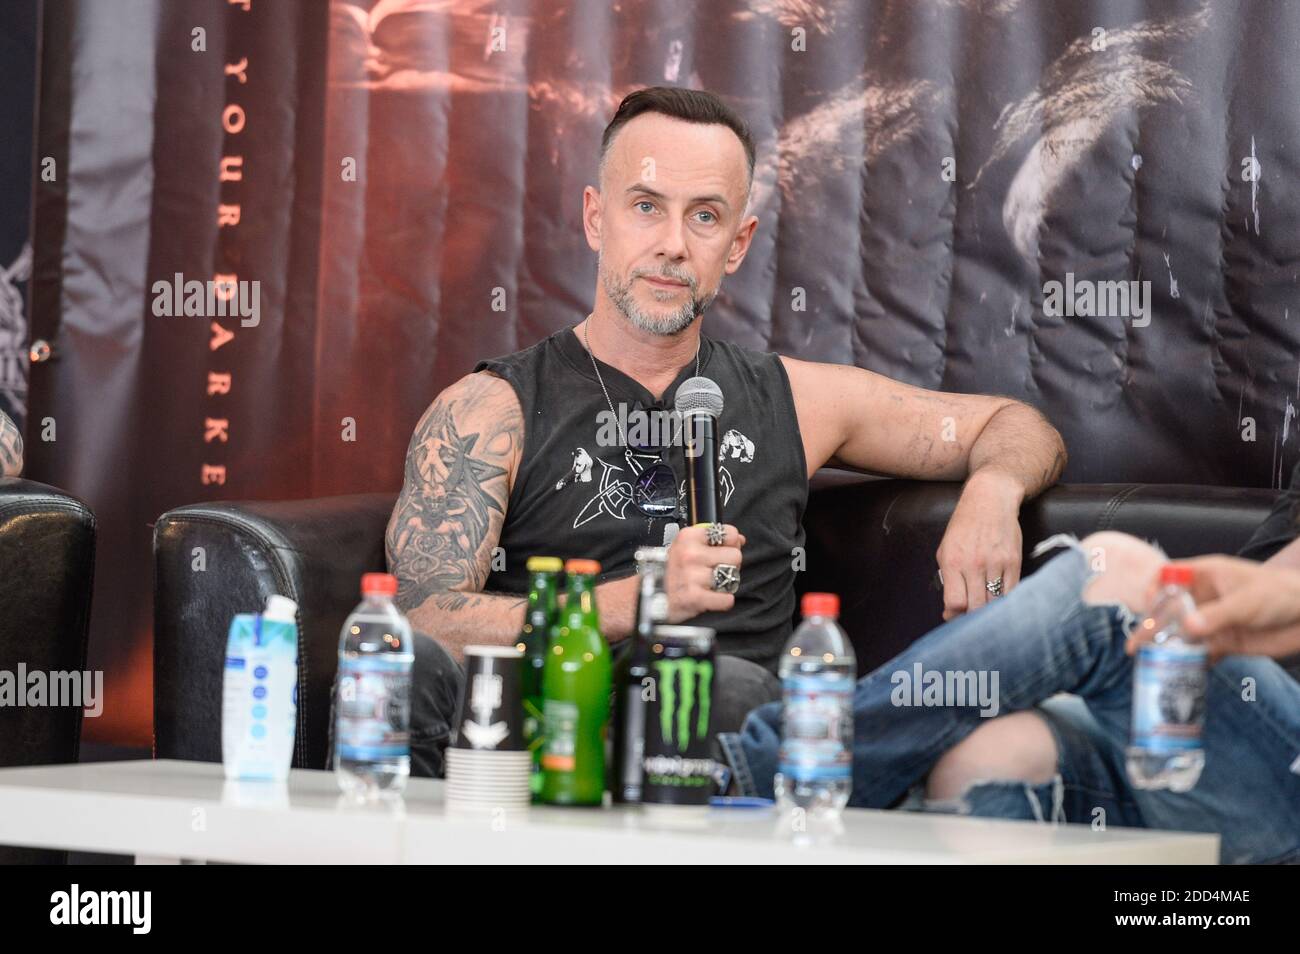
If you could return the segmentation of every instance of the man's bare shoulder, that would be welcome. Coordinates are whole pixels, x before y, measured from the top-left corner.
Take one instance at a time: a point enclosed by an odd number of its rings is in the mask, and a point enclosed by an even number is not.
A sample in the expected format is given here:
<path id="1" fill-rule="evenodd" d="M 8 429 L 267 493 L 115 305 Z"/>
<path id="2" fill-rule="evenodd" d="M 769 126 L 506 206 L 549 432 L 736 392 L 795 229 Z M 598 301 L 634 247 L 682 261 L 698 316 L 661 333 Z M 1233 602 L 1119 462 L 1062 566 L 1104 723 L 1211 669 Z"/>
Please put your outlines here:
<path id="1" fill-rule="evenodd" d="M 801 377 L 810 376 L 814 377 L 827 373 L 835 374 L 852 373 L 859 370 L 850 365 L 805 360 L 778 353 L 779 358 L 789 375 L 797 375 Z"/>
<path id="2" fill-rule="evenodd" d="M 813 401 L 834 401 L 843 400 L 852 404 L 856 412 L 862 411 L 862 401 L 899 403 L 909 400 L 929 403 L 949 397 L 947 393 L 905 383 L 878 372 L 852 365 L 802 360 L 779 355 L 790 381 L 796 400 Z"/>
<path id="3" fill-rule="evenodd" d="M 863 389 L 870 389 L 879 384 L 889 384 L 889 379 L 869 371 L 849 365 L 804 360 L 782 355 L 778 355 L 789 379 L 792 391 L 797 400 L 822 398 L 840 393 L 847 389 L 853 389 L 855 398 L 863 396 Z"/>
<path id="4" fill-rule="evenodd" d="M 504 379 L 490 371 L 478 371 L 466 375 L 443 390 L 435 400 L 433 404 L 455 405 L 459 414 L 476 416 L 486 414 L 495 417 L 502 415 L 517 418 L 522 414 L 519 402 L 513 387 Z"/>
<path id="5" fill-rule="evenodd" d="M 491 372 L 482 371 L 466 375 L 440 392 L 423 415 L 413 434 L 408 456 L 424 451 L 427 455 L 448 441 L 479 458 L 487 458 L 505 467 L 511 482 L 522 451 L 523 429 L 522 413 L 517 396 L 509 383 Z M 443 456 L 439 451 L 434 457 Z"/>
<path id="6" fill-rule="evenodd" d="M 510 384 L 494 375 L 474 372 L 444 389 L 424 413 L 412 436 L 405 463 L 404 484 L 388 526 L 386 540 L 389 566 L 399 580 L 398 604 L 408 609 L 423 604 L 430 596 L 441 594 L 454 603 L 464 597 L 448 597 L 447 590 L 480 590 L 489 572 L 489 555 L 499 536 L 522 449 L 523 428 L 519 405 Z"/>

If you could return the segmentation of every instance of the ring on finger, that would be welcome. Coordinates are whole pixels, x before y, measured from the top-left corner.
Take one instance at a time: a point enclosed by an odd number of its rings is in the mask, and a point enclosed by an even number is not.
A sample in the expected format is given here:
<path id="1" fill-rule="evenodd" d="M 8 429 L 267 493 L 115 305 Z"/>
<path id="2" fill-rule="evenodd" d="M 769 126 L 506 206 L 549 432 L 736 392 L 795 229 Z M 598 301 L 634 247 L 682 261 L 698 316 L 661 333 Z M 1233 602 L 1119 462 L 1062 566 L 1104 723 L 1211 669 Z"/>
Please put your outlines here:
<path id="1" fill-rule="evenodd" d="M 739 588 L 740 580 L 740 572 L 738 567 L 728 564 L 717 564 L 713 570 L 712 590 L 722 593 L 735 594 Z"/>
<path id="2" fill-rule="evenodd" d="M 706 525 L 706 536 L 708 545 L 716 547 L 724 545 L 726 534 L 724 525 L 717 522 Z"/>
<path id="3" fill-rule="evenodd" d="M 996 579 L 986 581 L 986 589 L 991 596 L 998 597 L 1003 594 L 1003 577 L 999 575 Z"/>

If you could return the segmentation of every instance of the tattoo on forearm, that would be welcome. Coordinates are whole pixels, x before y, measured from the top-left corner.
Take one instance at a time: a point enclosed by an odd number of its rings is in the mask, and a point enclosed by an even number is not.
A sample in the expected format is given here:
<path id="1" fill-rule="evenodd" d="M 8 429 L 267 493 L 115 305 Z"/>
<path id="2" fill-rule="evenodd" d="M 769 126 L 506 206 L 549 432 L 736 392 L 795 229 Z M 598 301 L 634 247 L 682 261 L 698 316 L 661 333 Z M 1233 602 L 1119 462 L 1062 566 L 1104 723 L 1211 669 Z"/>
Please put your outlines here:
<path id="1" fill-rule="evenodd" d="M 457 610 L 484 602 L 479 593 L 490 571 L 490 541 L 496 539 L 506 511 L 511 456 L 522 440 L 522 422 L 516 409 L 502 400 L 491 382 L 474 375 L 435 402 L 417 427 L 407 453 L 404 485 L 388 527 L 386 542 L 389 564 L 399 581 L 397 603 L 408 611 L 432 599 L 440 609 Z M 478 424 L 464 427 L 467 418 Z"/>
<path id="2" fill-rule="evenodd" d="M 0 410 L 0 475 L 17 475 L 22 469 L 23 441 L 16 425 L 4 412 Z"/>

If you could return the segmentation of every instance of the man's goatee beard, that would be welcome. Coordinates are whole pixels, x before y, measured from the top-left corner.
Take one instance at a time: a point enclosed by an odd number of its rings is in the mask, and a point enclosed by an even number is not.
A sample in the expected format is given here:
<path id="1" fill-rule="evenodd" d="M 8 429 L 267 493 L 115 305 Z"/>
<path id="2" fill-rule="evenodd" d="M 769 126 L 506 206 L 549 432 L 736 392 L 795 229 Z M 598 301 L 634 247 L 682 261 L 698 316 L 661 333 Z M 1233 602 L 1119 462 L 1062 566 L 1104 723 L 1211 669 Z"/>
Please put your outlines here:
<path id="1" fill-rule="evenodd" d="M 598 270 L 601 282 L 607 296 L 624 317 L 635 327 L 649 333 L 666 337 L 678 334 L 691 326 L 698 317 L 702 316 L 716 296 L 716 292 L 701 300 L 696 298 L 693 288 L 688 289 L 688 299 L 676 312 L 666 317 L 654 317 L 643 312 L 632 298 L 631 283 L 621 284 L 603 268 L 603 264 L 598 255 Z"/>

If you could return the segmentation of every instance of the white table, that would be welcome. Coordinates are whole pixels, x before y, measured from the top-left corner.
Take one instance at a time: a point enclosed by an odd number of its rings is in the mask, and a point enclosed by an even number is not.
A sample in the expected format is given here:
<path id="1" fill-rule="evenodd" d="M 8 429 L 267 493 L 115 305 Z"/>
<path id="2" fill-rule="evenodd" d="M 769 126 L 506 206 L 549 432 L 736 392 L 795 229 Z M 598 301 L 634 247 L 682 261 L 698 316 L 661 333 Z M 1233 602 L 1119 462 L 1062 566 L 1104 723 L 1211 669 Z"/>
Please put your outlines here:
<path id="1" fill-rule="evenodd" d="M 341 797 L 332 773 L 294 770 L 287 786 L 226 782 L 218 764 L 177 761 L 134 761 L 0 769 L 0 844 L 134 855 L 140 864 L 204 860 L 255 863 L 779 863 L 1216 863 L 1219 838 L 1213 835 L 1066 826 L 875 810 L 846 810 L 836 831 L 809 820 L 803 832 L 775 813 L 741 810 L 653 813 L 637 808 L 567 809 L 540 807 L 517 811 L 462 815 L 446 809 L 439 780 L 411 779 L 401 803 L 354 808 Z"/>

